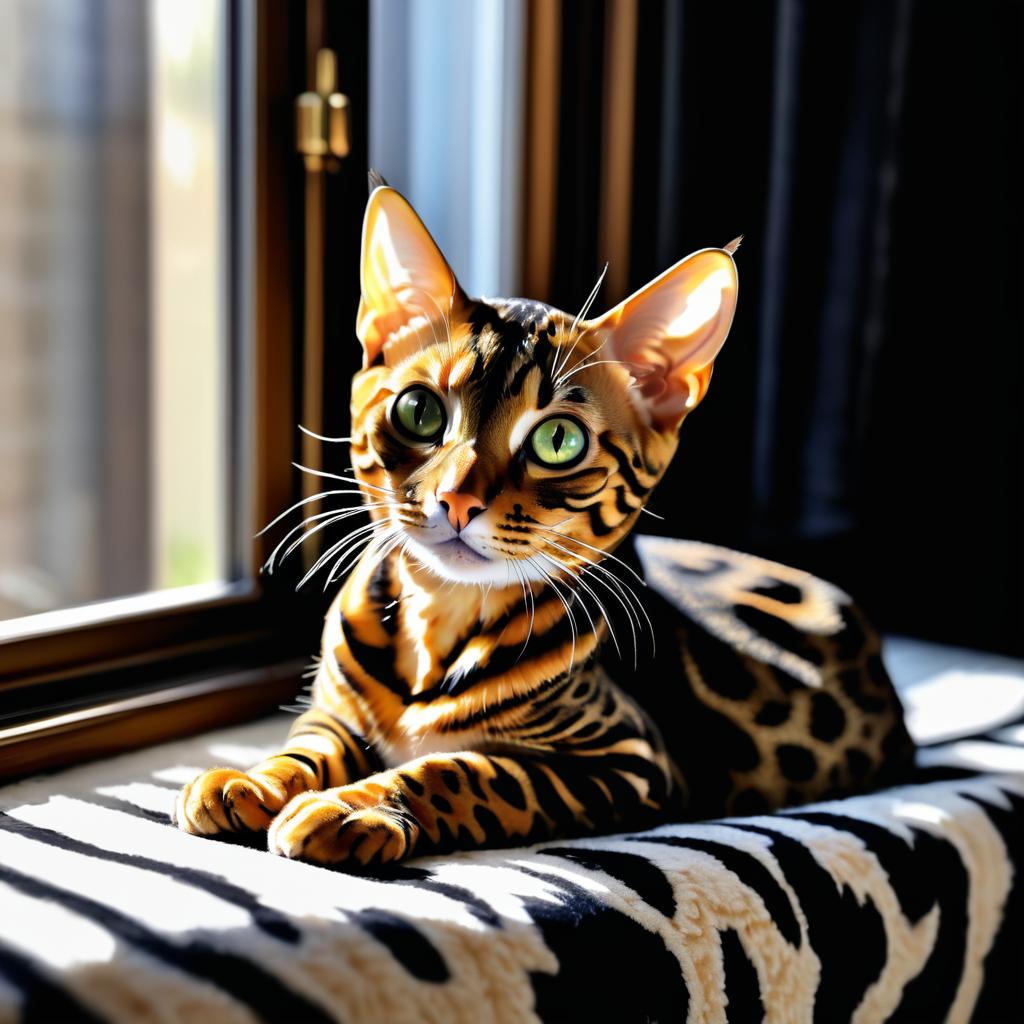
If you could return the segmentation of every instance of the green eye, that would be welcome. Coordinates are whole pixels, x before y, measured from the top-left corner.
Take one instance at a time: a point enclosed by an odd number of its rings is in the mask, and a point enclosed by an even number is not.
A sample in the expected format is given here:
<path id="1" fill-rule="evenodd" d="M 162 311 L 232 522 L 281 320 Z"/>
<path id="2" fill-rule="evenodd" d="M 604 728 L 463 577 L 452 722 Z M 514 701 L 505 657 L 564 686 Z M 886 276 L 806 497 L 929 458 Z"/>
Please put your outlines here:
<path id="1" fill-rule="evenodd" d="M 545 466 L 565 467 L 580 460 L 587 450 L 587 432 L 577 420 L 562 416 L 556 416 L 541 422 L 531 433 L 528 443 L 529 452 L 536 461 Z"/>
<path id="2" fill-rule="evenodd" d="M 398 396 L 392 410 L 392 421 L 400 432 L 415 440 L 433 440 L 439 437 L 444 429 L 446 421 L 445 410 L 439 398 L 428 389 L 420 386 L 412 386 Z"/>

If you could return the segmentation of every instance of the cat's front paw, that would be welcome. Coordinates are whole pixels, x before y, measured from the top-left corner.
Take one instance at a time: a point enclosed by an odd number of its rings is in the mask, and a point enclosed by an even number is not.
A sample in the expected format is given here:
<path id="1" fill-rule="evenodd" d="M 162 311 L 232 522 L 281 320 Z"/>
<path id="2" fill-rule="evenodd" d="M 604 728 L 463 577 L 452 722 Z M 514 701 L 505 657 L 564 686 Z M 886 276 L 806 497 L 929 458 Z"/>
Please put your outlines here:
<path id="1" fill-rule="evenodd" d="M 327 865 L 337 864 L 355 868 L 395 861 L 409 855 L 418 833 L 418 826 L 404 811 L 384 803 L 361 807 L 346 801 L 343 787 L 337 790 L 303 793 L 291 800 L 275 819 L 268 834 L 268 850 L 281 856 Z"/>
<path id="2" fill-rule="evenodd" d="M 267 829 L 277 810 L 284 804 L 283 794 L 272 792 L 268 786 L 235 769 L 215 768 L 201 774 L 179 792 L 172 816 L 177 827 L 191 834 L 210 836 L 226 832 L 233 833 L 256 832 Z"/>

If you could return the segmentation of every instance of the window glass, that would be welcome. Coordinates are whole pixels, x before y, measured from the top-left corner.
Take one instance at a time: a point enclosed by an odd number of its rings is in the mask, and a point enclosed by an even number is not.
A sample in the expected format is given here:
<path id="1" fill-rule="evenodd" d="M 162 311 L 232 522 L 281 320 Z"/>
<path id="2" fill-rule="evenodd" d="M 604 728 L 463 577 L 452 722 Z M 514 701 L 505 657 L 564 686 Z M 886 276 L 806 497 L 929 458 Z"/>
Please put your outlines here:
<path id="1" fill-rule="evenodd" d="M 3 0 L 0 11 L 0 620 L 152 591 L 221 580 L 226 562 L 224 476 L 226 431 L 224 309 L 224 5 L 211 0 Z"/>

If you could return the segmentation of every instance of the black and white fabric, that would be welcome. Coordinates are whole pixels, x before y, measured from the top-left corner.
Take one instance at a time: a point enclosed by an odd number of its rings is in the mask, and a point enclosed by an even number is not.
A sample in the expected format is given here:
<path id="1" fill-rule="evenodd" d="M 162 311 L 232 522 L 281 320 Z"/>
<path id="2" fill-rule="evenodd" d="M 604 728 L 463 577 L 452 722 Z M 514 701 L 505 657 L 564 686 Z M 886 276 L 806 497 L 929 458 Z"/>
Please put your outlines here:
<path id="1" fill-rule="evenodd" d="M 890 640 L 886 658 L 902 688 L 913 733 L 925 745 L 914 785 L 761 817 L 662 826 L 648 832 L 414 861 L 378 878 L 362 878 L 276 858 L 248 846 L 192 838 L 170 827 L 167 817 L 178 787 L 209 764 L 251 765 L 273 749 L 288 725 L 281 716 L 10 786 L 0 796 L 0 1021 L 233 1022 L 272 1021 L 420 1022 L 573 1020 L 630 1021 L 1020 1021 L 1024 956 L 1024 761 L 1024 669 L 1015 662 Z"/>

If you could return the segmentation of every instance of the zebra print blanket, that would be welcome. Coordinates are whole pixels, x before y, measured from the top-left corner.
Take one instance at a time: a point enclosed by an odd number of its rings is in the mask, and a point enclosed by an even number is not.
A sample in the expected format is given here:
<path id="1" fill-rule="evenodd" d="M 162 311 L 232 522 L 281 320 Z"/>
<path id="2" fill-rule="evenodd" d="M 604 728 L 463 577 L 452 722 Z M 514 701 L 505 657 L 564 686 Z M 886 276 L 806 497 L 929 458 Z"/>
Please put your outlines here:
<path id="1" fill-rule="evenodd" d="M 912 786 L 768 816 L 661 827 L 648 832 L 417 861 L 370 880 L 274 858 L 254 848 L 191 838 L 166 823 L 177 787 L 209 763 L 245 765 L 260 760 L 286 728 L 278 717 L 0 789 L 0 1021 L 232 1022 L 271 1021 L 417 1022 L 574 1020 L 643 1021 L 1019 1021 L 1024 958 L 1024 783 L 1024 672 L 1009 662 L 972 666 L 962 653 L 891 644 L 888 658 L 903 685 L 912 729 L 924 743 L 919 781 Z"/>

